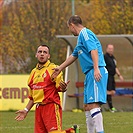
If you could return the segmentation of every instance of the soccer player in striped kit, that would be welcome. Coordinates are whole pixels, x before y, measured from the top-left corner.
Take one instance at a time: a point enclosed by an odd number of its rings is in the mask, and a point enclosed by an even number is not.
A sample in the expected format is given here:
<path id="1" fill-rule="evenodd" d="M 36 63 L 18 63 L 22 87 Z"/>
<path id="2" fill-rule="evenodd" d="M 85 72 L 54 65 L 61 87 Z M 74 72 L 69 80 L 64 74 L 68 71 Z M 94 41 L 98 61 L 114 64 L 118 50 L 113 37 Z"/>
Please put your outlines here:
<path id="1" fill-rule="evenodd" d="M 106 65 L 105 63 L 101 45 L 100 42 L 96 36 L 93 32 L 82 25 L 82 21 L 80 17 L 77 15 L 73 15 L 75 16 L 71 16 L 67 23 L 69 29 L 72 33 L 74 36 L 78 36 L 77 43 L 76 47 L 75 47 L 73 52 L 61 65 L 56 68 L 52 76 L 55 77 L 64 69 L 71 64 L 77 59 L 79 59 L 80 64 L 82 71 L 85 75 L 84 88 L 84 107 L 86 116 L 87 132 L 88 133 L 94 133 L 95 131 L 98 133 L 104 133 L 103 123 L 103 119 L 100 107 L 101 105 L 106 103 L 106 90 L 107 92 L 106 88 L 107 84 L 108 72 L 105 67 Z"/>
<path id="2" fill-rule="evenodd" d="M 53 68 L 57 67 L 55 64 L 50 62 L 50 48 L 46 45 L 42 45 L 37 48 L 36 58 L 38 59 L 38 63 L 35 68 L 31 71 L 28 82 L 29 90 L 29 101 L 25 109 L 17 111 L 16 114 L 18 114 L 15 119 L 18 121 L 24 120 L 30 110 L 33 106 L 35 104 L 36 104 L 35 117 L 35 128 L 34 133 L 76 133 L 73 127 L 66 130 L 62 131 L 62 109 L 60 101 L 60 97 L 58 92 L 65 92 L 68 82 L 66 84 L 63 80 L 63 76 L 62 71 L 56 78 L 52 79 L 51 76 L 52 72 L 53 74 Z"/>

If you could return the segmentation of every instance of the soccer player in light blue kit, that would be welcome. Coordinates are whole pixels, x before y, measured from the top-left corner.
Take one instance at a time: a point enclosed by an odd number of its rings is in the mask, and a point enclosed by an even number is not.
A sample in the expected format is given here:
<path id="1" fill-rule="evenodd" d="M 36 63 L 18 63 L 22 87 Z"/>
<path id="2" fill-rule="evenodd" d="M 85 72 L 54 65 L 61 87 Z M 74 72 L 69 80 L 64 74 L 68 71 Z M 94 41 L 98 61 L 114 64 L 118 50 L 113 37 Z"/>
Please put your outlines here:
<path id="1" fill-rule="evenodd" d="M 84 107 L 86 116 L 87 132 L 88 133 L 94 133 L 95 131 L 98 133 L 104 133 L 103 123 L 103 119 L 100 107 L 101 105 L 106 103 L 106 98 L 107 92 L 106 88 L 107 84 L 108 73 L 105 67 L 105 63 L 101 45 L 98 39 L 94 33 L 90 30 L 86 28 L 82 25 L 82 21 L 80 17 L 77 15 L 73 15 L 75 16 L 71 16 L 67 23 L 69 30 L 71 31 L 74 36 L 78 36 L 77 43 L 76 47 L 75 47 L 73 52 L 61 65 L 56 68 L 52 76 L 55 77 L 65 68 L 71 64 L 77 59 L 79 59 L 80 64 L 82 71 L 85 75 L 84 88 Z"/>

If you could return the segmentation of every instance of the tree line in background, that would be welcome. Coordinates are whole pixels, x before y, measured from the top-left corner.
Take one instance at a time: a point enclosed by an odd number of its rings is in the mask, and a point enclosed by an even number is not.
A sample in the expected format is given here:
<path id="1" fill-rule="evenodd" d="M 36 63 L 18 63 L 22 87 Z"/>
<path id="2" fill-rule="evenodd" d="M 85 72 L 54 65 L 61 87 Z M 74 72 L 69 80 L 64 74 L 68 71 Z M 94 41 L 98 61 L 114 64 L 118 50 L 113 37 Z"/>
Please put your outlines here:
<path id="1" fill-rule="evenodd" d="M 66 54 L 66 46 L 63 41 L 58 41 L 55 35 L 65 35 L 72 34 L 68 30 L 66 23 L 68 19 L 72 14 L 72 4 L 71 0 L 13 0 L 12 2 L 3 5 L 1 9 L 2 11 L 2 15 L 0 15 L 0 19 L 2 22 L 1 32 L 0 34 L 2 38 L 0 42 L 1 64 L 2 62 L 1 73 L 9 73 L 29 73 L 36 63 L 35 54 L 37 46 L 44 43 L 50 46 L 51 50 L 51 61 L 59 64 L 65 60 Z M 75 0 L 75 14 L 79 15 L 83 20 L 83 24 L 97 34 L 133 34 L 133 0 L 121 0 L 117 1 L 117 0 L 113 1 L 107 0 Z"/>

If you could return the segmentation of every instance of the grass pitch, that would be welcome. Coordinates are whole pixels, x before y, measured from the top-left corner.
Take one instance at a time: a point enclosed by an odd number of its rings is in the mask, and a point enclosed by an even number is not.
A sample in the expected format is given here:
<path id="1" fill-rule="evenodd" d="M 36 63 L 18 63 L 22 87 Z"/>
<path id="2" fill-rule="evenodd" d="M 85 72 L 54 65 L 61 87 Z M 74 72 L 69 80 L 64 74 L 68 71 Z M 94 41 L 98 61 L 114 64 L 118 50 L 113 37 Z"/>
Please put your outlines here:
<path id="1" fill-rule="evenodd" d="M 30 111 L 26 119 L 24 121 L 18 122 L 14 120 L 15 116 L 16 116 L 15 112 L 0 112 L 0 133 L 33 133 L 34 131 L 34 111 Z M 116 112 L 118 113 L 103 112 L 104 124 L 105 133 L 133 133 L 133 112 Z M 67 112 L 63 112 L 63 129 L 70 128 L 72 125 L 77 124 L 80 126 L 80 133 L 86 133 L 86 129 L 85 116 L 84 112 L 80 113 Z"/>

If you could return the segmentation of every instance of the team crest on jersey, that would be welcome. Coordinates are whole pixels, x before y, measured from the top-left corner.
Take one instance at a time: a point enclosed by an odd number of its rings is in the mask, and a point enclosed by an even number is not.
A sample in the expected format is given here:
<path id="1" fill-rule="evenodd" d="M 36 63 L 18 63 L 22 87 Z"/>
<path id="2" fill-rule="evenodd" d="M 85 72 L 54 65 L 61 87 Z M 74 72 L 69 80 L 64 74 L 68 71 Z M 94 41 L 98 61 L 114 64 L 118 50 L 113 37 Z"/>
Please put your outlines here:
<path id="1" fill-rule="evenodd" d="M 78 51 L 78 55 L 82 54 L 83 52 L 84 51 L 80 50 Z"/>
<path id="2" fill-rule="evenodd" d="M 48 75 L 45 73 L 41 76 L 44 78 Z"/>

